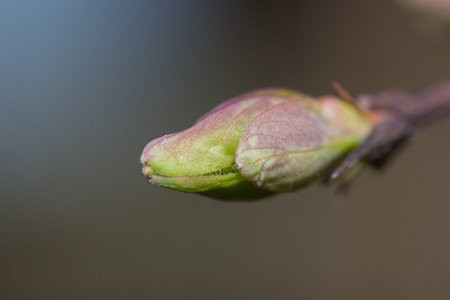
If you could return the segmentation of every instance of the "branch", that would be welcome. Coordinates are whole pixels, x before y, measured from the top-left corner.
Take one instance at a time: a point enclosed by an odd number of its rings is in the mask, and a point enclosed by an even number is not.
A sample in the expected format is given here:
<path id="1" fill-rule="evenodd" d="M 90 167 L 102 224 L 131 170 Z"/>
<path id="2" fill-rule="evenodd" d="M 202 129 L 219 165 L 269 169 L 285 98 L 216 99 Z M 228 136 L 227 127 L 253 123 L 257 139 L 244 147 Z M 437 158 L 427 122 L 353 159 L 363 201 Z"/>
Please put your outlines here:
<path id="1" fill-rule="evenodd" d="M 413 95 L 401 90 L 384 92 L 374 95 L 362 95 L 355 100 L 357 106 L 362 110 L 367 111 L 376 117 L 374 129 L 367 139 L 358 147 L 348 154 L 344 160 L 332 173 L 328 180 L 334 180 L 360 161 L 366 161 L 377 169 L 383 167 L 388 160 L 406 143 L 411 140 L 411 138 L 417 131 L 419 127 L 432 122 L 436 120 L 450 112 L 450 80 L 434 86 L 417 95 Z"/>
<path id="2" fill-rule="evenodd" d="M 413 121 L 416 125 L 420 125 L 431 122 L 445 115 L 450 112 L 450 81 L 448 81 L 440 84 L 436 85 L 429 89 L 418 95 L 415 100 L 411 105 L 412 117 Z"/>

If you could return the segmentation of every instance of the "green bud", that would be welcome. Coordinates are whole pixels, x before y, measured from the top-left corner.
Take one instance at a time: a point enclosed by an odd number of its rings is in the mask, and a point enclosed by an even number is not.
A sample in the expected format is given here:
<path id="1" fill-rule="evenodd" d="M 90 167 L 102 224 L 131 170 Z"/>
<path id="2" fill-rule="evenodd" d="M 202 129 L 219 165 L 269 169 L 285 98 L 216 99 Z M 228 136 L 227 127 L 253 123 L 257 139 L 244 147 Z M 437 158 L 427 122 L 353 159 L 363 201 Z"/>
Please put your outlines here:
<path id="1" fill-rule="evenodd" d="M 450 2 L 447 0 L 397 0 L 396 2 L 403 8 L 410 18 L 414 26 L 427 36 L 436 39 L 446 41 L 448 42 L 450 37 Z"/>
<path id="2" fill-rule="evenodd" d="M 148 177 L 151 183 L 171 189 L 187 192 L 201 193 L 215 198 L 231 200 L 244 200 L 255 199 L 270 195 L 275 192 L 291 191 L 321 178 L 329 168 L 363 140 L 371 130 L 372 124 L 366 116 L 350 104 L 333 97 L 314 99 L 293 91 L 281 89 L 267 89 L 250 93 L 224 103 L 197 122 L 193 127 L 178 133 L 164 136 L 149 143 L 145 148 L 141 157 L 144 175 Z"/>

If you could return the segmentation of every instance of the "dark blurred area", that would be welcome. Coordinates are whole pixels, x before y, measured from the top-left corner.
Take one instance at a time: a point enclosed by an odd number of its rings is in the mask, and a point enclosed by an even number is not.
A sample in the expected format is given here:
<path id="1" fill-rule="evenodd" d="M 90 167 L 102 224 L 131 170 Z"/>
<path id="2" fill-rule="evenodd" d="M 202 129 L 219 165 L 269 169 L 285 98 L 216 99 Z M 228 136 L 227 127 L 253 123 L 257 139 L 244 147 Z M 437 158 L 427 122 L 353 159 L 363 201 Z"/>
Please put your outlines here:
<path id="1" fill-rule="evenodd" d="M 315 187 L 257 202 L 235 204 L 152 187 L 140 172 L 139 157 L 145 144 L 156 137 L 185 129 L 220 102 L 257 88 L 276 86 L 292 88 L 316 96 L 332 93 L 330 82 L 336 79 L 353 93 L 372 93 L 391 88 L 403 88 L 413 92 L 450 77 L 450 44 L 420 33 L 402 7 L 391 1 L 320 0 L 290 2 L 276 1 L 160 1 L 1 1 L 0 6 L 0 165 L 0 299 L 448 299 L 450 295 L 450 190 L 449 179 L 450 118 L 429 126 L 382 174 L 366 170 L 343 199 L 338 199 L 333 188 Z"/>

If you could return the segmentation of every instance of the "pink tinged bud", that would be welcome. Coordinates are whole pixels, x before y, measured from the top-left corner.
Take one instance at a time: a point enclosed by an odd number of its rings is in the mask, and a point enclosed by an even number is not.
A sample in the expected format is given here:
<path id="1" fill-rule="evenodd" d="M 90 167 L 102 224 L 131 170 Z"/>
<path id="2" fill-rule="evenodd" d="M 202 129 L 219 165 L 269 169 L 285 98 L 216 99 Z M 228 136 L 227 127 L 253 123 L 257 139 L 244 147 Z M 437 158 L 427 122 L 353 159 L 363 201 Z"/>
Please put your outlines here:
<path id="1" fill-rule="evenodd" d="M 253 119 L 244 132 L 241 141 L 237 150 L 236 161 L 242 176 L 262 189 L 274 192 L 287 192 L 306 185 L 322 177 L 328 172 L 330 167 L 361 142 L 367 136 L 371 129 L 371 122 L 351 105 L 338 99 L 330 97 L 315 100 L 307 97 L 303 97 L 295 101 L 285 102 L 269 108 Z"/>
<path id="2" fill-rule="evenodd" d="M 413 24 L 421 31 L 432 38 L 447 41 L 450 35 L 450 1 L 446 0 L 397 0 L 397 2 L 411 18 Z"/>
<path id="3" fill-rule="evenodd" d="M 194 126 L 181 132 L 161 137 L 149 143 L 145 148 L 141 157 L 144 175 L 148 177 L 151 183 L 173 189 L 188 192 L 202 192 L 217 198 L 223 198 L 244 199 L 260 197 L 269 193 L 259 189 L 243 179 L 236 166 L 236 151 L 244 130 L 252 119 L 271 106 L 287 101 L 292 98 L 296 98 L 300 95 L 293 91 L 277 89 L 267 89 L 253 92 L 227 102 L 217 108 L 197 122 Z"/>
<path id="4" fill-rule="evenodd" d="M 244 200 L 260 198 L 276 192 L 290 191 L 308 184 L 317 179 L 322 179 L 330 167 L 361 142 L 370 132 L 372 125 L 368 118 L 350 104 L 333 97 L 313 99 L 293 91 L 282 89 L 267 89 L 252 92 L 226 102 L 205 116 L 189 129 L 159 138 L 149 143 L 145 148 L 141 157 L 144 174 L 153 184 L 180 191 L 201 193 L 215 198 L 233 200 Z"/>

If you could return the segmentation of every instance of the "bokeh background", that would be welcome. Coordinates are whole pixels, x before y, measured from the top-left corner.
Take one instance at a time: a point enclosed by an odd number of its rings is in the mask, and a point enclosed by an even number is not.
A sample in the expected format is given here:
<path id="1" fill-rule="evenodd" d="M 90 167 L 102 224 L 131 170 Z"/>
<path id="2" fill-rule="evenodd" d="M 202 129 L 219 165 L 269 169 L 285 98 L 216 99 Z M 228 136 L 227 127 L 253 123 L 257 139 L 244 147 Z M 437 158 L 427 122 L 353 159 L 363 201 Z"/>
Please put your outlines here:
<path id="1" fill-rule="evenodd" d="M 142 175 L 138 161 L 143 148 L 151 139 L 184 129 L 220 102 L 256 88 L 275 86 L 293 88 L 316 96 L 332 93 L 330 82 L 337 79 L 354 94 L 375 92 L 396 87 L 415 91 L 450 77 L 450 43 L 419 30 L 405 10 L 393 1 L 352 0 L 268 1 L 54 1 L 1 1 L 0 11 L 0 299 L 446 299 L 450 298 L 450 187 L 449 180 L 450 118 L 427 127 L 384 173 L 365 171 L 357 180 L 348 196 L 337 199 L 334 189 L 317 186 L 257 202 L 236 204 L 152 187 Z"/>

